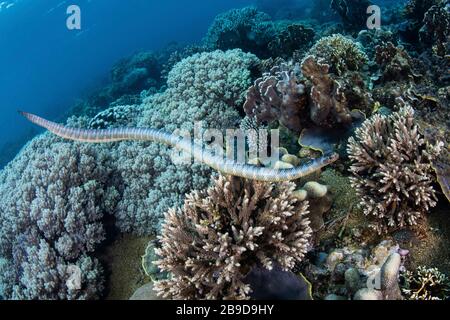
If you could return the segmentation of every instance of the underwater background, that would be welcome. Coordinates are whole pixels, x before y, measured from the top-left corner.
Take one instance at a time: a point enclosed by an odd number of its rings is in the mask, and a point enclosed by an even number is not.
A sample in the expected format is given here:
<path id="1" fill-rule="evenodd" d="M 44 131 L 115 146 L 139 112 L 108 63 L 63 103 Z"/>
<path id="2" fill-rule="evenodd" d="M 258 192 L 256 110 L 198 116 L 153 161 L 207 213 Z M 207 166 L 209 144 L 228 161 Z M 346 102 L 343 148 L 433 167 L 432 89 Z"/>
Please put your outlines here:
<path id="1" fill-rule="evenodd" d="M 0 299 L 227 299 L 429 300 L 450 298 L 449 115 L 450 85 L 450 2 L 446 0 L 244 0 L 212 1 L 94 0 L 64 1 L 0 0 L 0 242 Z M 80 143 L 59 138 L 20 117 L 19 109 L 71 127 L 88 129 L 151 128 L 173 133 L 177 128 L 191 131 L 199 120 L 206 128 L 256 130 L 280 129 L 280 161 L 270 165 L 259 158 L 247 159 L 250 166 L 275 170 L 309 168 L 332 153 L 340 159 L 326 162 L 323 168 L 293 181 L 263 181 L 220 175 L 215 168 L 199 163 L 178 166 L 171 161 L 169 146 L 148 142 Z M 80 8 L 80 28 L 70 29 L 71 4 Z M 248 148 L 262 143 L 250 135 L 246 141 Z M 271 291 L 270 281 L 284 284 L 279 291 Z"/>

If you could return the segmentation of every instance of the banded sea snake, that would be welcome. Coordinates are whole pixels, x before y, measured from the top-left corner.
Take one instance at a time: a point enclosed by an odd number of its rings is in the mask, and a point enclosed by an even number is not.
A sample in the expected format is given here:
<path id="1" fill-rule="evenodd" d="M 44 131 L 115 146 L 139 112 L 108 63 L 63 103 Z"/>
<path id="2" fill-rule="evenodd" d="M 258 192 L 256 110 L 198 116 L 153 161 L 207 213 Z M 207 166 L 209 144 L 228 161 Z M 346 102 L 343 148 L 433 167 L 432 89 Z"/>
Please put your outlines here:
<path id="1" fill-rule="evenodd" d="M 310 174 L 336 161 L 339 156 L 335 153 L 331 153 L 323 156 L 303 165 L 289 169 L 277 169 L 265 167 L 261 167 L 240 163 L 230 160 L 225 160 L 221 157 L 203 152 L 203 148 L 198 144 L 186 142 L 179 137 L 162 131 L 149 128 L 122 128 L 95 130 L 96 129 L 80 129 L 67 127 L 47 120 L 33 114 L 19 111 L 23 116 L 33 123 L 46 129 L 58 136 L 67 139 L 75 141 L 93 143 L 104 143 L 130 140 L 137 141 L 151 141 L 168 145 L 187 152 L 191 152 L 194 158 L 221 173 L 258 181 L 277 182 L 295 180 Z"/>

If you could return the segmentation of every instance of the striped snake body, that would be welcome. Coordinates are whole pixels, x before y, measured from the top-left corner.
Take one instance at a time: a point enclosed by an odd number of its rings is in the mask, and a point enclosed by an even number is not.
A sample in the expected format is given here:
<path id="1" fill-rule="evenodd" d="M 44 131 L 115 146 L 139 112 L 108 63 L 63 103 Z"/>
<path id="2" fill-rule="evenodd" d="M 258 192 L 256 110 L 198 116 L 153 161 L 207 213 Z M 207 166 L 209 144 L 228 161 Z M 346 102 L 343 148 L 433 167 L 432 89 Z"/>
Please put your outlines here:
<path id="1" fill-rule="evenodd" d="M 151 141 L 168 145 L 192 154 L 194 158 L 221 173 L 253 180 L 273 182 L 278 182 L 294 180 L 308 175 L 332 163 L 338 159 L 338 155 L 334 153 L 317 158 L 306 164 L 290 169 L 278 169 L 261 167 L 245 164 L 237 163 L 236 161 L 224 160 L 223 157 L 216 156 L 204 151 L 200 145 L 182 140 L 180 137 L 158 130 L 147 128 L 120 128 L 99 130 L 71 128 L 47 120 L 35 115 L 24 112 L 19 112 L 25 117 L 34 124 L 38 125 L 63 138 L 76 141 L 94 143 L 103 143 L 132 140 L 135 141 Z"/>

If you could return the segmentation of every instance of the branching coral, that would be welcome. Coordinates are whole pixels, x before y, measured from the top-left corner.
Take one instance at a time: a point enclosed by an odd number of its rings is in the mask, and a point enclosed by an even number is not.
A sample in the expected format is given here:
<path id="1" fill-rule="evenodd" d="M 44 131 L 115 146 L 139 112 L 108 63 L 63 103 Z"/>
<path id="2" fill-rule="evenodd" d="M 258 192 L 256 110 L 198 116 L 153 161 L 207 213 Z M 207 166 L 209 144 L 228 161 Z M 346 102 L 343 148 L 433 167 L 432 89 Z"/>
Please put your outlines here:
<path id="1" fill-rule="evenodd" d="M 432 186 L 433 180 L 433 170 L 430 162 L 440 153 L 442 142 L 432 146 L 426 142 L 414 121 L 414 111 L 410 106 L 405 106 L 399 111 L 388 117 L 379 115 L 375 115 L 364 123 L 362 127 L 356 130 L 356 136 L 349 139 L 348 151 L 349 157 L 353 162 L 350 170 L 354 175 L 351 179 L 352 184 L 361 198 L 361 204 L 365 214 L 375 219 L 373 226 L 378 232 L 385 232 L 392 228 L 416 225 L 418 221 L 430 208 L 436 205 L 435 191 Z"/>
<path id="2" fill-rule="evenodd" d="M 318 59 L 329 65 L 330 72 L 338 75 L 339 77 L 348 71 L 356 71 L 361 70 L 368 60 L 367 56 L 357 43 L 346 37 L 340 34 L 336 34 L 331 36 L 321 38 L 309 51 L 309 55 L 315 56 Z"/>
<path id="3" fill-rule="evenodd" d="M 446 300 L 450 298 L 450 279 L 436 268 L 427 268 L 423 266 L 419 266 L 416 271 L 407 271 L 402 275 L 405 281 L 404 285 L 402 287 L 402 291 L 408 300 Z"/>
<path id="4" fill-rule="evenodd" d="M 292 269 L 297 261 L 301 261 L 307 250 L 308 242 L 312 231 L 306 216 L 308 212 L 308 203 L 297 200 L 292 194 L 296 185 L 290 182 L 278 184 L 264 183 L 230 177 L 219 176 L 211 187 L 205 191 L 199 192 L 195 191 L 187 196 L 183 209 L 179 211 L 172 209 L 167 213 L 161 236 L 162 248 L 155 252 L 162 258 L 155 263 L 164 271 L 171 273 L 171 279 L 157 282 L 155 288 L 161 296 L 179 299 L 247 299 L 251 291 L 250 286 L 244 282 L 244 277 L 256 266 L 261 265 L 270 270 L 276 262 L 284 270 Z"/>
<path id="5" fill-rule="evenodd" d="M 36 299 L 69 299 L 98 297 L 102 289 L 100 271 L 97 260 L 87 257 L 104 238 L 102 219 L 104 214 L 113 212 L 118 196 L 117 190 L 109 186 L 111 171 L 108 164 L 108 157 L 105 149 L 93 146 L 63 141 L 54 136 L 46 134 L 34 139 L 24 148 L 17 158 L 0 173 L 0 254 L 8 261 L 9 279 L 2 279 L 10 284 L 5 290 L 7 298 Z M 76 290 L 71 290 L 65 283 L 68 277 L 66 268 L 70 265 L 84 266 L 86 272 L 82 277 L 80 287 Z M 97 276 L 90 278 L 87 272 L 94 272 Z"/>
<path id="6" fill-rule="evenodd" d="M 298 76 L 299 70 L 298 66 L 292 67 L 285 63 L 279 66 L 273 67 L 269 73 L 265 73 L 262 77 L 257 79 L 252 87 L 248 90 L 244 110 L 249 117 L 256 119 L 258 123 L 267 124 L 277 121 L 289 129 L 298 132 L 302 131 L 303 125 L 302 121 L 307 120 L 307 97 L 304 84 L 299 81 Z"/>
<path id="7" fill-rule="evenodd" d="M 254 55 L 246 54 L 239 50 L 232 50 L 227 52 L 218 51 L 207 53 L 196 54 L 178 63 L 169 74 L 167 90 L 161 94 L 157 94 L 146 99 L 141 107 L 144 111 L 137 124 L 141 127 L 160 128 L 171 133 L 180 128 L 192 134 L 195 121 L 203 121 L 203 128 L 225 129 L 239 127 L 240 118 L 238 109 L 244 101 L 245 91 L 251 84 L 250 69 L 258 60 Z M 190 165 L 174 164 L 171 159 L 172 152 L 169 147 L 153 143 L 149 144 L 125 142 L 113 149 L 113 159 L 120 174 L 122 199 L 116 211 L 117 224 L 122 231 L 143 234 L 148 234 L 157 230 L 162 214 L 174 205 L 178 206 L 183 203 L 184 195 L 192 190 L 205 188 L 210 181 L 211 169 L 198 163 Z"/>

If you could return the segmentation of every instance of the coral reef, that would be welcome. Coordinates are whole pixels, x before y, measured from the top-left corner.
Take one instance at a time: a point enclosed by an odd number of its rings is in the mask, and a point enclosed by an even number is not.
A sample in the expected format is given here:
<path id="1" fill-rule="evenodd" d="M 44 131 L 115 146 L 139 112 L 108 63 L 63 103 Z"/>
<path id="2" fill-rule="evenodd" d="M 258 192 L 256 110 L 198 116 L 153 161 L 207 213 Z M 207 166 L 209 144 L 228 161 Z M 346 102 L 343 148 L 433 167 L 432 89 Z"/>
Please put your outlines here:
<path id="1" fill-rule="evenodd" d="M 403 300 L 401 293 L 399 285 L 399 275 L 401 264 L 402 263 L 400 254 L 395 252 L 390 254 L 380 269 L 379 274 L 374 278 L 374 282 L 379 281 L 379 285 L 378 289 L 375 282 L 375 288 L 364 288 L 359 290 L 355 293 L 354 300 Z"/>
<path id="2" fill-rule="evenodd" d="M 308 54 L 313 56 L 322 63 L 329 65 L 330 72 L 334 73 L 339 76 L 343 75 L 346 71 L 356 71 L 361 70 L 368 60 L 367 56 L 357 43 L 350 39 L 340 34 L 334 34 L 334 35 L 322 38 L 315 43 L 313 47 L 309 50 Z"/>
<path id="3" fill-rule="evenodd" d="M 449 42 L 450 32 L 450 1 L 446 0 L 443 0 L 438 4 L 433 5 L 425 14 L 423 21 L 423 25 L 419 32 L 420 40 L 425 46 L 432 46 L 433 52 L 442 57 L 450 53 L 450 46 Z"/>
<path id="4" fill-rule="evenodd" d="M 364 123 L 362 127 L 356 130 L 356 136 L 349 139 L 348 152 L 352 163 L 350 170 L 354 175 L 351 179 L 353 185 L 361 199 L 365 214 L 375 219 L 373 226 L 378 232 L 385 232 L 390 229 L 416 225 L 428 210 L 436 205 L 435 191 L 432 185 L 434 179 L 430 162 L 439 154 L 442 147 L 442 143 L 431 145 L 425 141 L 414 121 L 414 111 L 411 107 L 405 106 L 399 111 L 388 117 L 379 115 L 375 115 Z"/>
<path id="5" fill-rule="evenodd" d="M 407 300 L 448 300 L 450 297 L 450 279 L 436 268 L 427 268 L 423 266 L 419 266 L 415 271 L 409 271 L 409 270 L 402 274 L 402 278 L 405 279 L 401 289 Z"/>
<path id="6" fill-rule="evenodd" d="M 246 101 L 243 107 L 247 115 L 251 118 L 255 118 L 258 123 L 266 124 L 270 124 L 276 121 L 293 131 L 300 132 L 304 126 L 301 119 L 306 120 L 307 111 L 306 110 L 307 104 L 306 87 L 298 80 L 299 66 L 291 67 L 285 63 L 279 66 L 273 67 L 270 72 L 266 73 L 255 81 L 254 85 L 248 90 Z"/>
<path id="7" fill-rule="evenodd" d="M 335 248 L 331 247 L 329 251 L 319 251 L 317 247 L 315 252 L 310 252 L 309 263 L 304 263 L 303 269 L 306 276 L 313 281 L 314 297 L 319 299 L 332 300 L 381 300 L 402 299 L 399 287 L 399 272 L 402 268 L 404 260 L 405 250 L 401 250 L 397 244 L 392 241 L 386 240 L 380 242 L 374 247 L 359 243 L 358 244 Z"/>
<path id="8" fill-rule="evenodd" d="M 104 129 L 116 127 L 121 127 L 129 125 L 131 119 L 136 118 L 136 113 L 139 111 L 137 105 L 120 105 L 122 106 L 111 107 L 99 113 L 94 117 L 90 120 L 89 127 L 93 129 Z"/>
<path id="9" fill-rule="evenodd" d="M 310 98 L 310 118 L 315 125 L 328 128 L 339 127 L 348 127 L 352 124 L 354 115 L 350 108 L 358 108 L 362 110 L 369 109 L 371 98 L 367 92 L 365 87 L 365 83 L 357 73 L 348 73 L 346 78 L 336 79 L 330 72 L 330 66 L 321 60 L 317 60 L 314 56 L 307 56 L 302 63 L 302 68 L 303 74 L 311 83 L 311 88 L 309 92 Z"/>
<path id="10" fill-rule="evenodd" d="M 163 129 L 168 132 L 176 132 L 176 130 L 186 130 L 192 134 L 195 122 L 202 121 L 204 128 L 222 129 L 239 127 L 240 118 L 238 110 L 244 101 L 245 91 L 251 84 L 250 69 L 259 61 L 254 55 L 246 54 L 239 50 L 232 50 L 226 52 L 218 51 L 207 53 L 196 54 L 179 62 L 171 71 L 168 78 L 168 87 L 165 92 L 148 97 L 141 106 L 143 111 L 138 120 L 137 126 Z M 121 231 L 142 234 L 148 234 L 157 231 L 162 215 L 171 207 L 183 204 L 184 195 L 192 190 L 205 188 L 210 181 L 211 169 L 197 163 L 186 165 L 172 163 L 171 157 L 173 152 L 169 147 L 152 143 L 141 143 L 123 142 L 112 150 L 112 158 L 119 174 L 120 188 L 122 198 L 115 212 L 116 222 Z"/>
<path id="11" fill-rule="evenodd" d="M 272 184 L 219 176 L 208 190 L 200 192 L 195 191 L 187 196 L 182 212 L 172 208 L 167 214 L 160 238 L 163 247 L 155 252 L 162 258 L 155 263 L 163 270 L 171 273 L 171 278 L 159 281 L 154 286 L 160 295 L 177 299 L 247 299 L 253 288 L 244 282 L 244 277 L 256 266 L 260 265 L 270 271 L 276 263 L 284 270 L 289 270 L 304 257 L 312 230 L 309 226 L 309 221 L 305 216 L 308 212 L 308 203 L 299 201 L 291 195 L 295 188 L 295 184 L 291 183 Z"/>
<path id="12" fill-rule="evenodd" d="M 5 290 L 7 298 L 24 299 L 72 299 L 95 298 L 101 296 L 102 284 L 101 269 L 96 260 L 88 256 L 104 238 L 102 219 L 104 214 L 113 213 L 119 195 L 113 186 L 109 186 L 111 173 L 109 168 L 107 152 L 104 148 L 62 141 L 57 137 L 46 134 L 34 139 L 23 149 L 19 156 L 0 173 L 2 182 L 0 190 L 0 254 L 8 261 L 11 278 L 7 281 L 14 285 Z M 71 275 L 68 268 L 73 265 L 80 268 L 82 272 L 81 284 L 74 289 L 65 284 Z"/>
<path id="13" fill-rule="evenodd" d="M 380 81 L 384 82 L 395 81 L 415 81 L 413 80 L 419 76 L 415 74 L 412 66 L 413 62 L 411 58 L 406 51 L 401 48 L 397 47 L 391 42 L 386 43 L 376 47 L 375 60 L 380 67 L 382 73 L 381 76 Z"/>
<path id="14" fill-rule="evenodd" d="M 303 187 L 293 192 L 293 194 L 299 201 L 303 201 L 307 200 L 309 204 L 309 212 L 307 216 L 311 222 L 310 225 L 313 231 L 316 232 L 324 227 L 324 214 L 328 212 L 331 208 L 332 202 L 332 197 L 328 191 L 328 187 L 319 183 L 315 181 L 309 181 L 304 184 Z"/>
<path id="15" fill-rule="evenodd" d="M 113 97 L 119 97 L 125 94 L 133 93 L 138 94 L 143 90 L 153 87 L 157 87 L 159 84 L 161 71 L 161 67 L 156 55 L 156 54 L 149 52 L 139 52 L 128 58 L 120 61 L 112 68 L 111 76 L 112 84 L 109 89 L 109 95 Z"/>
<path id="16" fill-rule="evenodd" d="M 277 32 L 276 36 L 273 40 L 269 42 L 268 47 L 269 51 L 273 57 L 290 58 L 295 54 L 300 55 L 304 54 L 310 47 L 314 39 L 315 35 L 314 29 L 305 26 L 301 24 L 296 23 L 290 24 L 292 23 L 282 23 L 276 26 Z"/>
<path id="17" fill-rule="evenodd" d="M 225 50 L 239 48 L 246 52 L 250 52 L 255 54 L 261 58 L 266 58 L 270 56 L 267 49 L 268 45 L 275 35 L 275 31 L 273 23 L 269 15 L 259 11 L 256 8 L 250 7 L 239 9 L 234 9 L 218 15 L 210 27 L 206 36 L 203 42 L 206 47 L 212 50 L 220 49 Z"/>
<path id="18" fill-rule="evenodd" d="M 105 300 L 124 300 L 129 299 L 133 292 L 146 283 L 149 279 L 142 269 L 141 265 L 139 261 L 148 243 L 154 238 L 150 236 L 137 236 L 130 234 L 121 234 L 117 233 L 114 237 L 110 234 L 107 240 L 97 252 L 97 255 L 104 268 L 107 279 L 105 287 Z"/>

